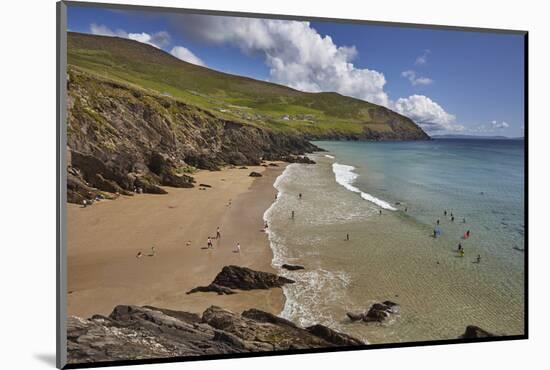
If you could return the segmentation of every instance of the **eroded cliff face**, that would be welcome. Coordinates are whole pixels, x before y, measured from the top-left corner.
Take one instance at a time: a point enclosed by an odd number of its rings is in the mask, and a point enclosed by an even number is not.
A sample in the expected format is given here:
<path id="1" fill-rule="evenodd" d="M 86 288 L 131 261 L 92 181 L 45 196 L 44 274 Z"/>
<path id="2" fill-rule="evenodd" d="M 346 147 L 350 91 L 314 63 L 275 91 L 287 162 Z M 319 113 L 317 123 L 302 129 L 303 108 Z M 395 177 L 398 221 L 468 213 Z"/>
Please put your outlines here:
<path id="1" fill-rule="evenodd" d="M 142 188 L 145 193 L 165 193 L 159 185 L 179 187 L 193 187 L 193 178 L 188 175 L 194 168 L 215 170 L 224 165 L 258 165 L 263 160 L 293 160 L 296 156 L 319 149 L 300 136 L 272 131 L 268 129 L 221 119 L 208 112 L 168 97 L 125 84 L 101 79 L 85 72 L 71 68 L 69 72 L 67 138 L 69 157 L 68 188 L 68 201 L 78 203 L 96 196 L 94 188 L 107 192 L 129 194 L 136 188 Z"/>

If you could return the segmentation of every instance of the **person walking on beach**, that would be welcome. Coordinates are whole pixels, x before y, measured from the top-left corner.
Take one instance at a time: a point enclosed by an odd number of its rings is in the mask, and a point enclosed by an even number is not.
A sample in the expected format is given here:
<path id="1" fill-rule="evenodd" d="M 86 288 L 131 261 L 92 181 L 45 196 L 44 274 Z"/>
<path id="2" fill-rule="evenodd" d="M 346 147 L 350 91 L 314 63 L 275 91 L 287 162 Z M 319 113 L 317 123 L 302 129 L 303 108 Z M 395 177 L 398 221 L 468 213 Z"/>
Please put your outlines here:
<path id="1" fill-rule="evenodd" d="M 434 239 L 437 238 L 437 231 L 435 228 L 433 231 L 433 235 Z"/>
<path id="2" fill-rule="evenodd" d="M 436 224 L 439 225 L 440 224 L 440 220 L 438 219 L 437 218 Z"/>
<path id="3" fill-rule="evenodd" d="M 458 252 L 462 251 L 463 249 L 462 245 L 461 244 L 460 242 L 458 245 Z"/>
<path id="4" fill-rule="evenodd" d="M 240 244 L 238 241 L 235 248 L 235 252 L 234 250 L 235 253 L 240 253 Z"/>
<path id="5" fill-rule="evenodd" d="M 480 263 L 481 260 L 481 256 L 478 254 L 476 261 L 478 263 Z"/>
<path id="6" fill-rule="evenodd" d="M 347 233 L 346 236 L 346 241 L 347 241 L 351 240 L 349 238 L 349 233 Z"/>
<path id="7" fill-rule="evenodd" d="M 294 219 L 295 213 L 293 209 L 291 213 L 291 218 Z"/>
<path id="8" fill-rule="evenodd" d="M 408 210 L 407 206 L 404 211 L 407 212 Z"/>
<path id="9" fill-rule="evenodd" d="M 382 213 L 382 210 L 379 210 L 379 214 L 381 217 Z"/>
<path id="10" fill-rule="evenodd" d="M 221 237 L 220 228 L 218 225 L 216 233 L 216 239 L 220 239 Z"/>
<path id="11" fill-rule="evenodd" d="M 299 193 L 299 198 L 301 201 L 302 197 L 302 193 Z"/>
<path id="12" fill-rule="evenodd" d="M 464 217 L 463 219 L 463 223 L 466 223 L 466 219 Z"/>
<path id="13" fill-rule="evenodd" d="M 467 230 L 466 234 L 465 232 L 465 239 L 469 238 L 470 234 L 470 230 Z"/>
<path id="14" fill-rule="evenodd" d="M 212 240 L 209 236 L 207 240 L 207 245 L 208 249 L 212 248 L 213 246 Z"/>

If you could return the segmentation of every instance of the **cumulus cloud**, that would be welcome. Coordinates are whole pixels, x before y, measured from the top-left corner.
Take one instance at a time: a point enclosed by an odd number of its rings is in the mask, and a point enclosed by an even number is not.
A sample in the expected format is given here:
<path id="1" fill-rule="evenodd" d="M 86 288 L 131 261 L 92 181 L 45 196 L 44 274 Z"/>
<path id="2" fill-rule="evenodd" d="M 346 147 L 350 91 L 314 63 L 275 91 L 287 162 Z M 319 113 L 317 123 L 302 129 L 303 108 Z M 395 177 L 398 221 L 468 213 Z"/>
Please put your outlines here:
<path id="1" fill-rule="evenodd" d="M 170 43 L 170 36 L 168 32 L 162 31 L 151 34 L 143 32 L 139 33 L 129 33 L 122 29 L 111 30 L 109 27 L 100 24 L 92 23 L 90 26 L 90 30 L 92 34 L 106 36 L 128 38 L 140 42 L 145 43 L 158 48 L 162 48 Z"/>
<path id="2" fill-rule="evenodd" d="M 204 41 L 216 44 L 229 44 L 240 48 L 243 53 L 250 55 L 261 55 L 269 69 L 271 81 L 309 92 L 332 91 L 387 106 L 391 103 L 384 89 L 386 80 L 383 74 L 374 70 L 356 67 L 352 62 L 358 53 L 354 46 L 337 46 L 330 36 L 322 36 L 308 22 L 196 15 L 179 15 L 173 21 L 185 30 L 186 34 L 195 36 Z"/>
<path id="3" fill-rule="evenodd" d="M 487 124 L 482 124 L 475 127 L 471 130 L 472 132 L 485 133 L 489 133 L 502 130 L 510 127 L 510 126 L 507 122 L 503 121 L 500 122 L 496 120 L 494 120 Z"/>
<path id="4" fill-rule="evenodd" d="M 421 55 L 417 57 L 415 61 L 415 65 L 423 65 L 427 64 L 428 60 L 428 56 L 431 52 L 431 50 L 427 49 L 425 49 Z"/>
<path id="5" fill-rule="evenodd" d="M 408 70 L 401 73 L 402 77 L 404 77 L 408 79 L 413 86 L 420 85 L 428 85 L 434 82 L 431 78 L 417 76 L 416 72 L 412 70 Z"/>
<path id="6" fill-rule="evenodd" d="M 413 95 L 406 98 L 400 98 L 393 104 L 392 108 L 397 112 L 410 118 L 427 131 L 433 132 L 438 131 L 460 131 L 464 130 L 464 127 L 455 123 L 456 119 L 454 115 L 448 113 L 438 104 L 429 98 L 423 95 Z"/>
<path id="7" fill-rule="evenodd" d="M 118 29 L 113 31 L 108 27 L 104 25 L 93 23 L 90 26 L 90 32 L 95 35 L 107 36 L 116 37 L 120 37 L 127 38 L 128 34 L 124 30 Z"/>
<path id="8" fill-rule="evenodd" d="M 174 46 L 170 52 L 172 55 L 181 60 L 194 64 L 202 66 L 205 66 L 205 63 L 193 53 L 188 49 L 182 46 Z"/>
<path id="9" fill-rule="evenodd" d="M 509 127 L 509 125 L 508 123 L 503 121 L 501 122 L 499 122 L 495 120 L 494 119 L 491 123 L 491 127 L 494 129 L 504 129 Z"/>

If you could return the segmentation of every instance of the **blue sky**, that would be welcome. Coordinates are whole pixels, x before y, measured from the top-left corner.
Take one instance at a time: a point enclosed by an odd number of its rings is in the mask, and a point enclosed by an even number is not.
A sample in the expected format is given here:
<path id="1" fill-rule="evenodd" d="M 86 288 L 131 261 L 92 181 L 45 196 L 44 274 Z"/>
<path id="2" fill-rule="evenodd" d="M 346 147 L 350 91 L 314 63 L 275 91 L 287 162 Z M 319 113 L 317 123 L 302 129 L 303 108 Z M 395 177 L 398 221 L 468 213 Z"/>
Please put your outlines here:
<path id="1" fill-rule="evenodd" d="M 524 66 L 523 53 L 524 43 L 522 35 L 468 32 L 328 22 L 303 22 L 136 11 L 127 11 L 71 6 L 68 10 L 68 29 L 73 31 L 131 38 L 160 48 L 183 60 L 218 70 L 287 85 L 305 91 L 335 91 L 386 106 L 411 118 L 431 134 L 455 133 L 459 134 L 523 136 Z"/>

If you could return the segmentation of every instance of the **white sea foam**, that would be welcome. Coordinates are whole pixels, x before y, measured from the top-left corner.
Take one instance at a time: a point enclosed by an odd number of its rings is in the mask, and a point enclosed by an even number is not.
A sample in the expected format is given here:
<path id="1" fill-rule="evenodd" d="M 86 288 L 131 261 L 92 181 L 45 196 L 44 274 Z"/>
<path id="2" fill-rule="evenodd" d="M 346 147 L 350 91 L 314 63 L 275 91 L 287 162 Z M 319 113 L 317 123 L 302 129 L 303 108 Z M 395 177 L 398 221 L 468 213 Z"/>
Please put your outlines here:
<path id="1" fill-rule="evenodd" d="M 395 211 L 397 210 L 387 202 L 360 190 L 356 187 L 352 185 L 359 175 L 353 171 L 356 169 L 353 166 L 336 163 L 333 163 L 332 168 L 335 175 L 335 179 L 337 183 L 343 186 L 348 190 L 357 193 L 359 193 L 362 198 L 375 204 L 384 209 L 389 210 Z"/>
<path id="2" fill-rule="evenodd" d="M 331 155 L 325 154 L 324 156 L 331 159 L 335 159 L 335 157 Z"/>

